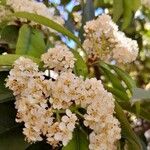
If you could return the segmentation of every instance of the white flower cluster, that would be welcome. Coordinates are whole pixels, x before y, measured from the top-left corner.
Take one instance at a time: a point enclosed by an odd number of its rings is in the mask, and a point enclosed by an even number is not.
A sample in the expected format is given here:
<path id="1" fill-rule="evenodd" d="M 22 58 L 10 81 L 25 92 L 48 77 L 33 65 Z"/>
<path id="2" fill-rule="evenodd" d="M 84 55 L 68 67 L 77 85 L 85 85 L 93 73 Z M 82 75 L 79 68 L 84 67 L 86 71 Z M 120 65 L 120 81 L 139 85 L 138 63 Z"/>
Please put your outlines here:
<path id="1" fill-rule="evenodd" d="M 26 139 L 30 142 L 34 142 L 43 140 L 42 135 L 46 137 L 47 138 L 47 142 L 53 145 L 53 146 L 57 146 L 61 141 L 63 145 L 66 145 L 72 137 L 72 133 L 75 127 L 76 122 L 77 118 L 75 114 L 71 114 L 73 113 L 68 109 L 65 110 L 67 111 L 62 114 L 67 114 L 62 116 L 61 121 L 55 121 L 54 114 L 53 110 L 54 110 L 53 106 L 49 106 L 49 100 L 52 92 L 52 81 L 50 80 L 46 80 L 44 76 L 43 77 L 43 73 L 38 71 L 38 66 L 29 59 L 21 57 L 15 62 L 14 67 L 10 72 L 9 78 L 8 78 L 6 86 L 13 90 L 14 94 L 16 97 L 16 103 L 15 101 L 16 109 L 18 110 L 16 122 L 23 122 L 25 123 L 25 127 L 23 131 L 23 132 L 26 136 Z"/>
<path id="2" fill-rule="evenodd" d="M 87 53 L 90 61 L 94 61 L 98 59 L 102 60 L 107 61 L 115 60 L 120 63 L 129 63 L 135 60 L 138 54 L 138 47 L 137 42 L 126 37 L 124 33 L 120 31 L 118 31 L 118 26 L 114 23 L 109 15 L 104 14 L 100 16 L 95 20 L 94 20 L 87 22 L 84 28 L 85 32 L 85 40 L 83 44 L 83 47 Z"/>
<path id="3" fill-rule="evenodd" d="M 58 15 L 55 15 L 55 9 L 53 7 L 47 8 L 43 3 L 35 1 L 36 0 L 6 0 L 6 5 L 10 7 L 13 12 L 26 11 L 24 12 L 34 13 L 45 17 L 55 21 L 56 22 L 62 25 L 64 24 L 64 22 L 63 18 Z M 41 25 L 41 29 L 44 31 L 49 31 L 53 32 L 55 31 L 43 25 Z M 27 22 L 27 20 L 25 19 L 19 19 L 19 21 L 23 22 Z M 37 25 L 37 23 L 31 22 L 30 21 L 30 25 Z"/>
<path id="4" fill-rule="evenodd" d="M 54 71 L 59 72 L 64 72 L 68 70 L 68 71 L 72 71 L 72 70 L 74 67 L 74 63 L 75 59 L 74 56 L 65 45 L 61 44 L 59 44 L 54 47 L 55 48 L 50 48 L 47 53 L 43 54 L 41 58 L 45 65 L 43 66 L 48 68 L 50 69 L 54 69 Z"/>
<path id="5" fill-rule="evenodd" d="M 67 57 L 71 55 L 72 61 L 75 60 L 68 49 L 64 46 L 55 48 L 53 48 L 43 55 L 42 59 L 46 67 L 60 71 L 56 80 L 46 79 L 43 73 L 38 70 L 38 66 L 29 59 L 21 57 L 15 62 L 14 67 L 10 72 L 7 82 L 6 86 L 13 90 L 16 100 L 15 104 L 18 112 L 17 115 L 17 122 L 24 122 L 25 127 L 23 130 L 23 132 L 26 136 L 27 141 L 31 142 L 42 141 L 44 136 L 48 143 L 54 147 L 58 146 L 61 144 L 65 146 L 72 138 L 74 129 L 78 120 L 83 120 L 83 124 L 92 131 L 89 136 L 90 143 L 88 148 L 91 150 L 101 150 L 114 149 L 116 148 L 115 144 L 120 138 L 120 127 L 118 120 L 113 116 L 114 112 L 114 100 L 112 94 L 105 90 L 101 81 L 94 78 L 84 80 L 82 77 L 78 77 L 71 72 L 73 65 L 73 63 L 69 57 L 69 62 Z M 79 111 L 81 108 L 85 110 L 85 113 Z M 61 67 L 58 67 L 61 63 L 62 63 Z M 56 53 L 54 52 L 56 49 Z M 56 69 L 57 67 L 60 69 Z"/>

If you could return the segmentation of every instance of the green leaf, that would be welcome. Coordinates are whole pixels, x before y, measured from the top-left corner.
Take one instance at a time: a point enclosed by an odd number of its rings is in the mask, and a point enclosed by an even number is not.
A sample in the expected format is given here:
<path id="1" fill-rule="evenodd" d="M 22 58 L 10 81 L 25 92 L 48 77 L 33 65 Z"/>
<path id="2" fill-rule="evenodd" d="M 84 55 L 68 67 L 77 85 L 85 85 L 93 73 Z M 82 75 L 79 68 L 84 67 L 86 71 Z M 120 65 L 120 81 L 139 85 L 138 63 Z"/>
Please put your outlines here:
<path id="1" fill-rule="evenodd" d="M 141 0 L 132 0 L 132 10 L 134 11 L 138 10 L 138 9 L 141 5 Z"/>
<path id="2" fill-rule="evenodd" d="M 15 128 L 13 128 L 9 131 L 5 132 L 5 133 L 0 135 L 0 149 L 3 150 L 25 150 L 28 146 L 29 145 L 26 141 L 25 143 L 25 138 L 22 133 L 22 129 L 21 129 L 17 127 Z"/>
<path id="3" fill-rule="evenodd" d="M 81 57 L 77 51 L 73 50 L 72 49 L 72 54 L 73 52 L 75 59 L 76 57 L 74 72 L 76 75 L 80 76 L 80 75 L 84 77 L 87 77 L 88 73 L 88 69 L 86 64 L 82 57 Z"/>
<path id="4" fill-rule="evenodd" d="M 124 6 L 123 19 L 122 30 L 125 30 L 130 24 L 133 16 L 132 7 L 132 1 L 130 0 L 124 0 L 123 2 Z"/>
<path id="5" fill-rule="evenodd" d="M 149 100 L 150 100 L 150 90 L 146 90 L 139 88 L 134 88 L 133 91 L 133 95 L 131 99 L 132 101 L 130 102 L 134 103 L 138 101 Z"/>
<path id="6" fill-rule="evenodd" d="M 5 42 L 8 43 L 10 48 L 13 47 L 11 48 L 15 48 L 18 37 L 18 33 L 19 29 L 17 26 L 13 25 L 9 25 L 7 26 L 6 26 L 2 29 L 1 34 L 1 38 L 0 39 L 3 41 L 1 42 Z"/>
<path id="7" fill-rule="evenodd" d="M 0 0 L 0 5 L 5 5 L 6 4 L 6 0 Z"/>
<path id="8" fill-rule="evenodd" d="M 123 0 L 113 0 L 113 21 L 116 22 L 119 20 L 123 13 Z"/>
<path id="9" fill-rule="evenodd" d="M 123 101 L 128 102 L 129 100 L 129 98 L 126 93 L 120 90 L 113 87 L 110 87 L 105 85 L 105 88 L 115 96 L 121 100 L 119 101 Z"/>
<path id="10" fill-rule="evenodd" d="M 20 28 L 19 35 L 16 47 L 16 54 L 22 55 L 26 55 L 33 56 L 39 58 L 40 58 L 40 56 L 44 53 L 46 49 L 46 45 L 45 44 L 43 35 L 39 30 L 35 29 L 32 28 L 27 25 L 24 25 Z"/>
<path id="11" fill-rule="evenodd" d="M 5 86 L 5 79 L 7 78 L 8 74 L 8 72 L 4 71 L 2 72 L 0 72 L 0 78 L 1 76 L 0 81 L 0 103 L 7 102 L 7 101 L 11 101 L 13 99 L 13 95 L 11 91 L 7 88 Z"/>
<path id="12" fill-rule="evenodd" d="M 14 102 L 10 101 L 12 102 L 8 102 L 2 103 L 0 105 L 0 135 L 7 131 L 11 130 L 13 128 L 18 126 L 18 125 L 15 121 L 16 113 L 16 109 L 14 107 Z"/>
<path id="13" fill-rule="evenodd" d="M 87 135 L 80 129 L 79 128 L 75 129 L 75 130 L 73 134 L 73 139 L 69 142 L 67 146 L 63 147 L 62 150 L 88 150 L 89 148 L 88 149 L 89 144 Z"/>
<path id="14" fill-rule="evenodd" d="M 132 144 L 132 150 L 134 149 L 135 150 L 141 150 L 142 148 L 139 138 L 138 138 L 132 129 L 123 111 L 119 104 L 116 102 L 115 103 L 115 108 L 116 116 L 120 122 L 121 123 L 122 135 L 123 137 L 127 139 L 130 144 Z"/>
<path id="15" fill-rule="evenodd" d="M 122 86 L 121 82 L 117 76 L 113 73 L 111 72 L 111 68 L 103 63 L 100 63 L 100 69 L 102 69 L 105 76 L 105 78 L 106 76 L 108 80 L 112 83 L 113 87 L 115 87 L 117 89 L 122 91 L 126 93 L 126 89 Z"/>
<path id="16" fill-rule="evenodd" d="M 33 61 L 39 65 L 40 65 L 40 60 L 38 58 L 30 57 L 32 56 L 23 55 L 9 54 L 5 55 L 0 55 L 0 66 L 9 66 L 9 67 L 13 65 L 14 61 L 18 59 L 18 58 L 22 56 L 28 58 L 32 59 Z"/>
<path id="17" fill-rule="evenodd" d="M 14 96 L 13 96 L 12 92 L 2 92 L 4 93 L 0 93 L 0 104 L 6 102 L 14 100 Z"/>
<path id="18" fill-rule="evenodd" d="M 132 89 L 136 87 L 136 83 L 135 82 L 126 72 L 119 68 L 113 65 L 109 65 L 118 75 L 125 83 L 129 89 L 132 94 Z"/>
<path id="19" fill-rule="evenodd" d="M 67 36 L 73 40 L 81 47 L 81 44 L 77 37 L 75 36 L 68 30 L 64 27 L 55 22 L 54 21 L 42 16 L 36 14 L 25 12 L 18 12 L 13 14 L 15 15 L 13 16 L 29 19 L 27 20 L 31 20 L 37 23 L 44 25 L 53 29 L 57 31 L 58 32 L 62 33 L 62 34 Z"/>
<path id="20" fill-rule="evenodd" d="M 52 148 L 49 144 L 42 142 L 38 142 L 36 143 L 31 145 L 24 150 L 52 150 Z"/>

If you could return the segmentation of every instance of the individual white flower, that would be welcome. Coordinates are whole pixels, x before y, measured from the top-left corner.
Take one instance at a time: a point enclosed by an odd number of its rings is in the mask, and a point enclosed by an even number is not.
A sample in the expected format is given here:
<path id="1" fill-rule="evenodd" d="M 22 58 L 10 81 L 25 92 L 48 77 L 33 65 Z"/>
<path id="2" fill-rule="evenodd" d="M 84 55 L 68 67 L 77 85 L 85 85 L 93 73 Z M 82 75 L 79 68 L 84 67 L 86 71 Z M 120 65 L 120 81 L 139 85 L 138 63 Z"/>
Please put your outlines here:
<path id="1" fill-rule="evenodd" d="M 67 46 L 60 44 L 62 45 L 57 45 L 53 48 L 50 48 L 47 53 L 43 54 L 41 58 L 44 63 L 44 66 L 50 69 L 54 69 L 54 71 L 59 72 L 72 71 L 72 70 L 74 67 L 75 59 L 73 54 L 67 47 Z"/>
<path id="2" fill-rule="evenodd" d="M 115 60 L 120 63 L 129 63 L 135 60 L 137 56 L 138 52 L 138 47 L 137 42 L 131 39 L 126 37 L 124 33 L 120 31 L 118 31 L 118 26 L 114 23 L 109 15 L 104 14 L 100 16 L 97 19 L 87 22 L 84 28 L 85 32 L 85 40 L 83 43 L 83 47 L 87 53 L 89 58 L 89 61 L 103 60 L 108 62 L 112 60 Z"/>

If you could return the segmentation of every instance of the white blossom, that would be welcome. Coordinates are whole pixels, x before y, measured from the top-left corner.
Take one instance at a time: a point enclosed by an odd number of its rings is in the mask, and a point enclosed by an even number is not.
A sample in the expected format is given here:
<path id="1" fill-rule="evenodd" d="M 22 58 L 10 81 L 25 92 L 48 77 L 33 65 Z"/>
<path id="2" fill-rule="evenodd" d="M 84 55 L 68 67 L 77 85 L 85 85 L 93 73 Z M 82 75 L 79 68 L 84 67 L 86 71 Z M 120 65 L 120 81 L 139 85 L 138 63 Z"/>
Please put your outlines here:
<path id="1" fill-rule="evenodd" d="M 104 14 L 100 16 L 97 19 L 87 22 L 84 28 L 85 32 L 85 40 L 83 43 L 83 47 L 87 53 L 89 58 L 89 61 L 94 61 L 99 60 L 108 61 L 115 60 L 120 63 L 129 63 L 135 60 L 137 56 L 138 52 L 138 47 L 137 42 L 126 37 L 125 34 L 120 31 L 118 31 L 118 26 L 114 23 L 109 15 Z"/>
<path id="2" fill-rule="evenodd" d="M 67 46 L 60 44 L 61 45 L 57 45 L 53 48 L 50 48 L 47 53 L 43 54 L 41 58 L 44 63 L 44 66 L 50 69 L 54 69 L 54 71 L 59 72 L 72 71 L 73 67 L 74 67 L 75 59 L 73 54 L 70 50 L 69 52 L 69 48 L 67 48 Z"/>

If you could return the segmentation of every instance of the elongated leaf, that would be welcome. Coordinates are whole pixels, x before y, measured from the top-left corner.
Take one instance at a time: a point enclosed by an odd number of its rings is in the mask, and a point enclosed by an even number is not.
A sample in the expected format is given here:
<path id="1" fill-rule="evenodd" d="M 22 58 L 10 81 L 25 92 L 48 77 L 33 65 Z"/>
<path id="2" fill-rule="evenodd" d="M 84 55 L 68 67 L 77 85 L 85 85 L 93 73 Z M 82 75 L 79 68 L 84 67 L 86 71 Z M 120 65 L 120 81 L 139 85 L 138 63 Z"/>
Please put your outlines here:
<path id="1" fill-rule="evenodd" d="M 18 12 L 14 14 L 14 16 L 28 19 L 29 20 L 31 20 L 37 23 L 44 25 L 57 31 L 58 32 L 62 33 L 62 34 L 67 36 L 73 40 L 81 47 L 81 44 L 77 37 L 74 35 L 68 30 L 62 26 L 55 22 L 54 21 L 42 16 L 36 14 L 25 12 Z"/>
<path id="2" fill-rule="evenodd" d="M 11 91 L 7 88 L 5 86 L 5 79 L 7 78 L 8 74 L 8 72 L 6 71 L 2 71 L 4 72 L 0 72 L 0 103 L 1 103 L 13 100 L 13 95 Z"/>
<path id="3" fill-rule="evenodd" d="M 32 56 L 23 55 L 9 54 L 5 55 L 0 55 L 0 66 L 12 66 L 15 60 L 17 60 L 19 57 L 24 56 L 24 57 L 32 59 L 32 60 L 38 64 L 40 64 L 40 60 L 38 58 L 30 57 Z"/>
<path id="4" fill-rule="evenodd" d="M 127 101 L 125 102 L 129 101 L 129 96 L 128 98 L 127 94 L 120 90 L 113 87 L 108 87 L 110 86 L 105 85 L 105 88 L 115 96 L 119 98 L 121 102 L 122 101 Z"/>
<path id="5" fill-rule="evenodd" d="M 124 114 L 124 113 L 122 109 L 116 101 L 115 103 L 115 109 L 116 115 L 121 124 L 122 132 L 123 137 L 127 139 L 130 144 L 132 144 L 132 148 L 136 150 L 141 150 L 142 147 L 139 139 L 133 131 L 125 115 Z"/>
<path id="6" fill-rule="evenodd" d="M 14 100 L 14 96 L 13 96 L 12 92 L 2 92 L 4 93 L 0 93 L 0 104 L 6 102 Z"/>
<path id="7" fill-rule="evenodd" d="M 19 35 L 16 48 L 16 54 L 23 55 L 28 55 L 33 56 L 39 58 L 46 50 L 46 46 L 45 44 L 43 35 L 39 30 L 35 29 L 32 28 L 27 25 L 24 25 L 20 28 Z"/>
<path id="8" fill-rule="evenodd" d="M 123 13 L 123 0 L 113 0 L 113 20 L 116 22 L 119 20 Z"/>
<path id="9" fill-rule="evenodd" d="M 136 87 L 136 84 L 134 80 L 125 72 L 119 68 L 113 65 L 109 65 L 118 75 L 125 83 L 126 84 L 130 91 L 131 93 L 132 91 L 132 89 Z"/>
<path id="10" fill-rule="evenodd" d="M 18 34 L 19 28 L 17 26 L 13 25 L 9 25 L 5 27 L 4 27 L 1 32 L 1 37 L 0 40 L 1 38 L 2 42 L 6 42 L 8 44 L 10 48 L 15 48 L 18 36 Z"/>
<path id="11" fill-rule="evenodd" d="M 132 103 L 134 103 L 138 101 L 149 100 L 150 100 L 150 90 L 146 90 L 139 88 L 134 88 L 133 91 L 133 95 L 131 99 L 132 99 Z"/>
<path id="12" fill-rule="evenodd" d="M 141 0 L 132 0 L 132 10 L 135 11 L 139 8 L 141 4 Z"/>
<path id="13" fill-rule="evenodd" d="M 0 134 L 4 133 L 4 132 L 8 131 L 17 126 L 19 125 L 15 122 L 16 110 L 15 110 L 13 102 L 7 102 L 5 103 L 1 103 L 0 106 Z"/>
<path id="14" fill-rule="evenodd" d="M 72 53 L 73 53 L 75 58 L 76 58 L 74 71 L 76 75 L 80 76 L 80 75 L 84 77 L 86 77 L 88 74 L 88 69 L 86 64 L 82 57 L 81 57 L 77 51 L 73 50 L 72 49 Z"/>
<path id="15" fill-rule="evenodd" d="M 132 1 L 130 0 L 125 0 L 123 1 L 124 5 L 123 19 L 122 30 L 126 29 L 130 24 L 133 16 L 132 7 Z"/>
<path id="16" fill-rule="evenodd" d="M 105 66 L 105 64 L 101 63 L 100 62 L 100 66 L 104 73 L 104 74 L 111 83 L 112 83 L 113 87 L 117 88 L 117 89 L 121 90 L 126 93 L 126 89 L 122 86 L 121 82 L 117 76 L 111 72 L 111 68 L 109 66 Z"/>
<path id="17" fill-rule="evenodd" d="M 75 130 L 73 134 L 73 139 L 69 142 L 67 146 L 62 148 L 62 150 L 88 150 L 88 145 L 89 145 L 87 136 L 83 131 L 78 128 L 76 129 Z"/>
<path id="18" fill-rule="evenodd" d="M 24 137 L 25 138 L 22 133 L 22 129 L 21 129 L 17 127 L 16 128 L 12 128 L 12 129 L 0 135 L 0 149 L 3 150 L 25 150 L 28 146 L 29 145 L 26 141 L 25 143 Z"/>
<path id="19" fill-rule="evenodd" d="M 42 142 L 37 142 L 37 143 L 29 145 L 25 150 L 52 150 L 52 148 L 49 144 Z"/>

